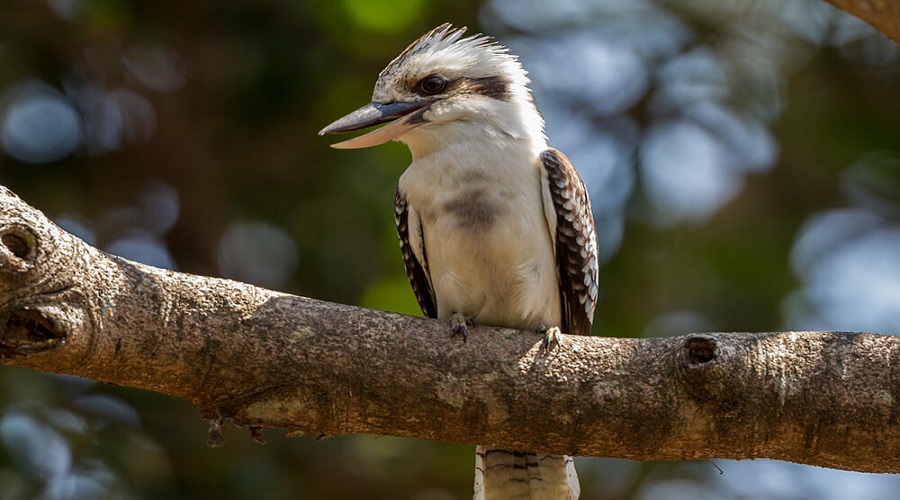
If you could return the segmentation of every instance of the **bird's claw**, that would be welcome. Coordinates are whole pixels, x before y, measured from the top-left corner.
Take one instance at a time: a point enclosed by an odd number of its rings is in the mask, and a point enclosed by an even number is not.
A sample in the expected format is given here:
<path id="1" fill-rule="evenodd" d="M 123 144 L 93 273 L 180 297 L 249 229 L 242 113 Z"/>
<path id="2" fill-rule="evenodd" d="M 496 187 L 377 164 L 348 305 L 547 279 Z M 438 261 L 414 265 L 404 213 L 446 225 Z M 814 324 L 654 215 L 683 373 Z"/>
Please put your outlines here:
<path id="1" fill-rule="evenodd" d="M 554 345 L 557 349 L 562 345 L 561 330 L 557 327 L 547 327 L 542 324 L 537 327 L 537 332 L 545 335 L 544 336 L 543 346 L 546 352 L 553 350 Z"/>
<path id="2" fill-rule="evenodd" d="M 451 337 L 461 334 L 464 342 L 467 342 L 468 336 L 468 330 L 467 325 L 474 326 L 474 318 L 470 317 L 467 317 L 461 313 L 455 313 L 451 315 L 451 326 L 452 332 Z"/>

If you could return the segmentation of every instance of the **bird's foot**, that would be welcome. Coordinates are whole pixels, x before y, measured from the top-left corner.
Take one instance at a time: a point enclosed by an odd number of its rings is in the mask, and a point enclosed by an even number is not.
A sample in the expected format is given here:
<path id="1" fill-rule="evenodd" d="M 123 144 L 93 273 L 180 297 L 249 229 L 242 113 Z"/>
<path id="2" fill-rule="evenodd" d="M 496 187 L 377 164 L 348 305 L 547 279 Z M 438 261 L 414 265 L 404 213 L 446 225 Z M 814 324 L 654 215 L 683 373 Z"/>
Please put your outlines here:
<path id="1" fill-rule="evenodd" d="M 474 317 L 467 317 L 461 313 L 453 313 L 450 318 L 452 333 L 452 337 L 461 334 L 465 343 L 468 338 L 468 330 L 467 325 L 474 326 Z"/>
<path id="2" fill-rule="evenodd" d="M 552 350 L 554 346 L 557 348 L 561 346 L 561 335 L 562 333 L 558 327 L 548 327 L 542 324 L 537 327 L 537 333 L 544 334 L 543 348 L 548 352 Z"/>

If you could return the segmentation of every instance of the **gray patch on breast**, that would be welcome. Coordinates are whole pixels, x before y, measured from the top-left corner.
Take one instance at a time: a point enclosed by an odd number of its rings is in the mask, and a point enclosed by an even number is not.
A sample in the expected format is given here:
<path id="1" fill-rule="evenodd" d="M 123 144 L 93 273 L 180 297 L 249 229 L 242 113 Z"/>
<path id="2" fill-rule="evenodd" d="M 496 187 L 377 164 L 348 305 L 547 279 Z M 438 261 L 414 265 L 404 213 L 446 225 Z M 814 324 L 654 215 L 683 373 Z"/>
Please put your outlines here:
<path id="1" fill-rule="evenodd" d="M 452 216 L 460 227 L 474 231 L 482 232 L 490 229 L 501 212 L 502 208 L 496 202 L 496 198 L 482 188 L 468 190 L 460 196 L 444 204 L 443 209 Z"/>

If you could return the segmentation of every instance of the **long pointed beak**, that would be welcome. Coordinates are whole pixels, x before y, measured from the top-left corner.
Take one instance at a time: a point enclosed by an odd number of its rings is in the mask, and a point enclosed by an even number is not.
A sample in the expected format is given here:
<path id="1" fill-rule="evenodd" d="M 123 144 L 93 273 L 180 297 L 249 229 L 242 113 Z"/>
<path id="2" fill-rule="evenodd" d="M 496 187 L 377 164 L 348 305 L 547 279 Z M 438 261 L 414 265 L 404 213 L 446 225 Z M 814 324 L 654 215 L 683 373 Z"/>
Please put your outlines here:
<path id="1" fill-rule="evenodd" d="M 423 101 L 382 103 L 372 102 L 360 108 L 337 120 L 319 131 L 319 135 L 348 132 L 387 122 L 392 122 L 385 126 L 360 136 L 331 145 L 338 149 L 353 149 L 369 147 L 385 143 L 398 137 L 413 128 L 424 123 L 423 114 L 434 101 L 430 100 Z"/>

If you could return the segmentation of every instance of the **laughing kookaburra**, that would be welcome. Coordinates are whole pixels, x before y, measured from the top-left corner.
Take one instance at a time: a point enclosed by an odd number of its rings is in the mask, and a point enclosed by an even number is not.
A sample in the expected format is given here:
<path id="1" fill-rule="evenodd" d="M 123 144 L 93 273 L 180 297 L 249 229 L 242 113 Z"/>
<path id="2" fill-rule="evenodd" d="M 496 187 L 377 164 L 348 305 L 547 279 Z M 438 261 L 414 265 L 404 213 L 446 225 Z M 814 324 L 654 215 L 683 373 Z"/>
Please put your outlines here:
<path id="1" fill-rule="evenodd" d="M 358 137 L 333 145 L 337 148 L 363 148 L 395 140 L 408 145 L 414 160 L 400 178 L 395 201 L 395 216 L 408 277 L 425 316 L 450 320 L 453 330 L 467 336 L 466 322 L 470 323 L 548 332 L 548 349 L 560 330 L 572 334 L 589 335 L 598 291 L 597 243 L 589 201 L 582 180 L 565 155 L 547 146 L 542 118 L 535 106 L 525 72 L 515 56 L 489 38 L 481 35 L 462 38 L 466 28 L 454 29 L 446 23 L 425 34 L 406 49 L 379 74 L 370 103 L 325 127 L 319 134 L 347 132 L 387 122 L 385 126 Z M 480 446 L 476 450 L 475 498 L 576 499 L 580 489 L 571 456 L 492 449 Z"/>

